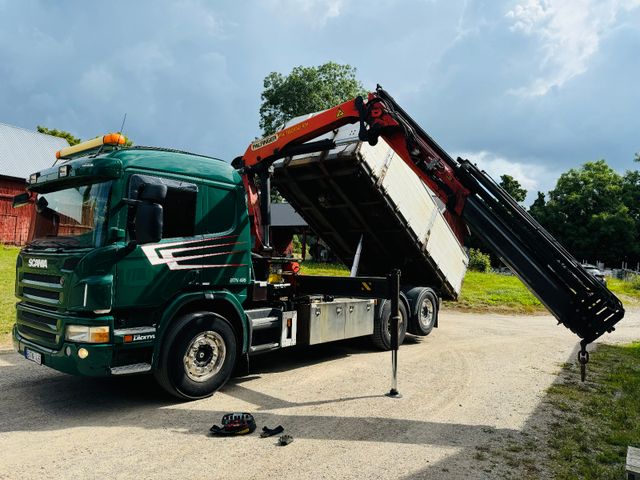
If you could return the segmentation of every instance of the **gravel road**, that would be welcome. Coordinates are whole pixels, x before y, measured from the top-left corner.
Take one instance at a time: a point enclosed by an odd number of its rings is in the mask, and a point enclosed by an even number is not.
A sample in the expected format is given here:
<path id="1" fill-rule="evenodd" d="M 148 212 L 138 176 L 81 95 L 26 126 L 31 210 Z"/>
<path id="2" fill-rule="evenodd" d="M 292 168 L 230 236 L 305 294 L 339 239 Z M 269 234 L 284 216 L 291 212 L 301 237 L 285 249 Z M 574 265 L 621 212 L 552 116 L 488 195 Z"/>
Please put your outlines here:
<path id="1" fill-rule="evenodd" d="M 0 355 L 0 478 L 239 478 L 315 479 L 352 478 L 494 478 L 498 473 L 476 459 L 477 448 L 493 438 L 509 438 L 520 433 L 533 420 L 546 388 L 554 382 L 563 362 L 574 359 L 577 339 L 549 316 L 511 316 L 442 312 L 440 326 L 430 337 L 409 340 L 399 351 L 399 388 L 403 399 L 386 398 L 390 380 L 390 352 L 373 352 L 365 341 L 340 342 L 302 351 L 283 351 L 253 359 L 251 375 L 234 379 L 210 399 L 181 404 L 164 395 L 148 377 L 93 379 L 71 377 L 28 362 L 12 352 Z M 257 433 L 245 437 L 211 438 L 205 434 L 228 411 L 253 412 L 259 427 L 282 425 L 295 441 L 286 447 L 276 447 L 276 437 L 261 439 Z M 640 311 L 629 312 L 617 331 L 603 339 L 609 343 L 640 339 Z"/>

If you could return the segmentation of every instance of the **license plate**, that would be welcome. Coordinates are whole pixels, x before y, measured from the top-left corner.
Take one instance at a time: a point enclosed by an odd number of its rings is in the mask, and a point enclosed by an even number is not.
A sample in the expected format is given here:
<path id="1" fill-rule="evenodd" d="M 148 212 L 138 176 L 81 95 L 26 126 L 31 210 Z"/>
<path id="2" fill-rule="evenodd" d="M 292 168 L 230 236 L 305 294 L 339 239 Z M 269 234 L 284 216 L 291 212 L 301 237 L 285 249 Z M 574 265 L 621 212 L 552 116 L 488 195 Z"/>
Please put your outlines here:
<path id="1" fill-rule="evenodd" d="M 38 352 L 36 352 L 27 348 L 25 348 L 24 354 L 26 359 L 35 362 L 36 364 L 41 365 L 42 363 L 42 354 Z"/>

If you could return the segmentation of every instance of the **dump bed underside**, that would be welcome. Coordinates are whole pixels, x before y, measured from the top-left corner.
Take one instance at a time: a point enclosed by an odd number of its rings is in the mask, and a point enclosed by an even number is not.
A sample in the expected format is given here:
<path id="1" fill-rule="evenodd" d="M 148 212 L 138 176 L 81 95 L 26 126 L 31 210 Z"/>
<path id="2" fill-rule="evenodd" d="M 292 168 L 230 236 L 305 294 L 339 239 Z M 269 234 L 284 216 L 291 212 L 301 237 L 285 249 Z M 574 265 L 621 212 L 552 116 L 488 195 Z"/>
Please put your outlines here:
<path id="1" fill-rule="evenodd" d="M 345 154 L 328 153 L 276 163 L 273 180 L 278 190 L 308 223 L 316 234 L 326 242 L 339 259 L 347 265 L 351 265 L 361 237 L 363 242 L 358 271 L 358 275 L 384 276 L 394 268 L 402 270 L 402 284 L 431 286 L 445 299 L 457 298 L 466 266 L 466 255 L 451 231 L 439 234 L 438 241 L 449 245 L 439 247 L 450 251 L 447 265 L 438 265 L 429 254 L 427 246 L 428 238 L 417 238 L 415 227 L 408 225 L 407 207 L 399 208 L 372 169 L 371 164 L 364 160 L 358 148 L 353 148 Z M 422 183 L 421 201 L 433 204 L 433 216 L 440 215 L 434 201 Z M 441 224 L 446 223 L 440 217 Z"/>

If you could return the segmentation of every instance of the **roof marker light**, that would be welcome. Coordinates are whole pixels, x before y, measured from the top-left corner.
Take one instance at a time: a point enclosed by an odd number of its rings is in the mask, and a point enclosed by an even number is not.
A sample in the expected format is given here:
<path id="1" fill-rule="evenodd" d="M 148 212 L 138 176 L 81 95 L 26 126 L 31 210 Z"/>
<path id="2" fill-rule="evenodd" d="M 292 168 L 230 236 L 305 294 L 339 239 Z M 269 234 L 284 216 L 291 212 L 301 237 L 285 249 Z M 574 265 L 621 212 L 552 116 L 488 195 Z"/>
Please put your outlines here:
<path id="1" fill-rule="evenodd" d="M 103 136 L 103 144 L 106 145 L 124 145 L 126 141 L 124 136 L 119 133 L 113 133 Z"/>
<path id="2" fill-rule="evenodd" d="M 121 133 L 112 133 L 86 141 L 73 146 L 66 147 L 56 152 L 56 159 L 70 159 L 82 155 L 88 154 L 89 151 L 99 151 L 104 146 L 117 147 L 126 145 L 126 139 Z"/>

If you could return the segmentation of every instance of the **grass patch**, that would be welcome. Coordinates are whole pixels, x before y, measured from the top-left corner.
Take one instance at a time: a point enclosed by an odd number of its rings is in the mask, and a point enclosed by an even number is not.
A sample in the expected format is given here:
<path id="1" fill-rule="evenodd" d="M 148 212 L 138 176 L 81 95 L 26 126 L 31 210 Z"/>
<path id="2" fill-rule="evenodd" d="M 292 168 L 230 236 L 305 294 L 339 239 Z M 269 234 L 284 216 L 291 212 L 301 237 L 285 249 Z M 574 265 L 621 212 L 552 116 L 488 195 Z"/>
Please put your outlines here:
<path id="1" fill-rule="evenodd" d="M 528 290 L 525 286 L 516 276 L 468 271 L 464 280 L 461 294 L 457 302 L 447 301 L 443 304 L 448 308 L 476 311 L 487 311 L 511 313 L 533 313 L 545 310 L 542 305 Z"/>
<path id="2" fill-rule="evenodd" d="M 555 478 L 564 479 L 582 478 L 587 479 L 624 479 L 627 446 L 640 447 L 640 342 L 625 346 L 599 346 L 588 367 L 588 381 L 584 383 L 579 382 L 577 368 L 574 364 L 565 366 L 566 380 L 551 387 L 547 398 L 555 410 L 548 443 L 552 470 Z"/>
<path id="3" fill-rule="evenodd" d="M 310 261 L 305 261 L 300 263 L 301 267 L 301 273 L 306 275 L 329 276 L 349 276 L 350 272 L 344 265 L 338 263 L 334 264 L 330 263 L 322 263 Z"/>
<path id="4" fill-rule="evenodd" d="M 625 305 L 630 305 L 635 306 L 640 305 L 640 280 L 626 281 L 613 278 L 607 278 L 607 285 L 610 290 L 618 296 Z"/>
<path id="5" fill-rule="evenodd" d="M 15 304 L 17 300 L 15 296 L 15 272 L 16 258 L 19 251 L 18 247 L 0 246 L 0 343 L 4 343 L 8 342 L 8 335 L 11 331 L 12 327 L 15 322 Z"/>
<path id="6" fill-rule="evenodd" d="M 640 447 L 640 341 L 634 344 L 618 346 L 600 345 L 591 357 L 587 370 L 587 382 L 580 382 L 579 367 L 575 361 L 564 364 L 557 381 L 547 391 L 547 395 L 520 432 L 499 434 L 487 440 L 486 444 L 476 447 L 473 459 L 489 461 L 499 472 L 498 478 L 580 480 L 584 479 L 603 480 L 624 479 L 627 446 Z"/>

